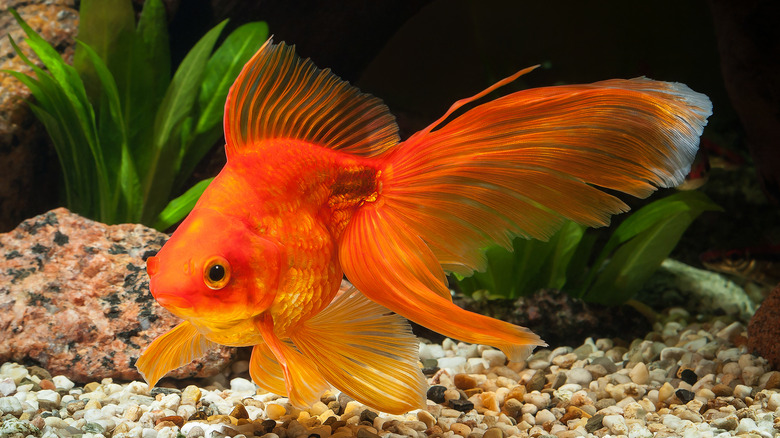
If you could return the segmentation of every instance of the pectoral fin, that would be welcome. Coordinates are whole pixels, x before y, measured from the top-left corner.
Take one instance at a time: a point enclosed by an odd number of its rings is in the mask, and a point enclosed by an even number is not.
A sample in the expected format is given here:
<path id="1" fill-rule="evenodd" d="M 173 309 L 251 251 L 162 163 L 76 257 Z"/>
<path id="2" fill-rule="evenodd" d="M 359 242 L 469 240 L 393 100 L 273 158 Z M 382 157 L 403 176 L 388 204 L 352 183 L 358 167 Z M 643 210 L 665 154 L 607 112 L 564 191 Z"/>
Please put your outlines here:
<path id="1" fill-rule="evenodd" d="M 291 337 L 295 345 L 316 364 L 327 380 L 340 390 L 358 401 L 386 412 L 398 414 L 425 407 L 427 383 L 418 365 L 418 342 L 406 320 L 368 299 L 354 288 L 339 297 L 322 312 L 304 323 Z"/>
<path id="2" fill-rule="evenodd" d="M 193 360 L 204 355 L 208 350 L 218 346 L 199 333 L 193 325 L 186 321 L 181 323 L 166 333 L 156 339 L 146 348 L 137 361 L 135 365 L 151 388 L 168 372 L 187 364 Z"/>
<path id="3" fill-rule="evenodd" d="M 256 324 L 262 335 L 268 349 L 276 359 L 282 373 L 287 394 L 292 404 L 299 407 L 307 407 L 319 400 L 321 395 L 331 387 L 321 373 L 317 366 L 305 357 L 291 345 L 279 339 L 273 329 L 273 321 L 271 315 L 263 315 L 257 320 Z M 265 359 L 257 362 L 256 372 L 263 366 L 270 366 L 273 373 L 276 373 L 271 362 Z M 277 386 L 278 382 L 272 385 Z"/>
<path id="4" fill-rule="evenodd" d="M 285 385 L 284 374 L 280 365 L 276 358 L 265 343 L 254 345 L 249 366 L 249 372 L 252 379 L 256 384 L 265 390 L 275 394 L 287 396 L 287 389 Z"/>

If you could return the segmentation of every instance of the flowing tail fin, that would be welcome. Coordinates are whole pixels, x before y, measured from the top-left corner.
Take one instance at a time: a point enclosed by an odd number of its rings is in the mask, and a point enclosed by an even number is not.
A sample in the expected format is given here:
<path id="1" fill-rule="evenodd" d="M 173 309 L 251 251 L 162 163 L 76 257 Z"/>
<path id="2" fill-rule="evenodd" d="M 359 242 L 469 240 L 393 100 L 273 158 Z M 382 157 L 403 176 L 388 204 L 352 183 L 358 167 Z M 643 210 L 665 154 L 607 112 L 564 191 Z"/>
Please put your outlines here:
<path id="1" fill-rule="evenodd" d="M 510 249 L 513 236 L 546 239 L 567 219 L 590 226 L 607 225 L 611 215 L 629 210 L 622 201 L 598 188 L 606 188 L 645 198 L 657 188 L 681 184 L 694 158 L 702 130 L 712 109 L 708 98 L 681 84 L 642 79 L 601 81 L 593 84 L 539 88 L 516 92 L 478 106 L 443 125 L 452 112 L 531 69 L 526 69 L 473 97 L 457 102 L 441 119 L 384 154 L 380 196 L 372 203 L 364 204 L 341 235 L 340 258 L 348 278 L 369 298 L 412 320 L 454 338 L 501 347 L 511 359 L 517 360 L 542 341 L 528 330 L 460 310 L 442 296 L 447 293 L 442 268 L 464 274 L 485 268 L 483 248 L 496 242 Z"/>

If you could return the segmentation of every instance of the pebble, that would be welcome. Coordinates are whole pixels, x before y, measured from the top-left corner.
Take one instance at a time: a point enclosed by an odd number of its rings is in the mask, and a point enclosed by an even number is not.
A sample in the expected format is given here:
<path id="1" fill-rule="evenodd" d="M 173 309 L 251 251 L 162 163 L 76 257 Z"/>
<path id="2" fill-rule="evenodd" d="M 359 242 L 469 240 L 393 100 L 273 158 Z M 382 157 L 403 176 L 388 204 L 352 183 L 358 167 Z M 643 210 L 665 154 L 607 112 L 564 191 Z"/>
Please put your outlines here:
<path id="1" fill-rule="evenodd" d="M 293 407 L 288 399 L 265 393 L 246 377 L 249 362 L 239 361 L 214 380 L 213 386 L 151 389 L 141 381 L 121 385 L 108 379 L 78 386 L 65 376 L 51 376 L 43 369 L 10 363 L 0 365 L 0 437 L 9 431 L 44 438 L 63 436 L 142 438 L 245 438 L 255 436 L 270 438 L 412 437 L 441 436 L 472 438 L 500 438 L 519 436 L 568 438 L 578 436 L 626 436 L 630 437 L 677 436 L 685 437 L 739 435 L 747 437 L 770 437 L 776 435 L 775 423 L 780 423 L 780 372 L 771 370 L 764 359 L 748 354 L 744 344 L 738 347 L 730 342 L 745 338 L 744 323 L 699 320 L 689 325 L 687 313 L 675 310 L 673 321 L 656 324 L 657 331 L 628 344 L 607 338 L 589 339 L 577 348 L 538 349 L 526 362 L 508 362 L 501 350 L 446 340 L 443 345 L 420 343 L 420 359 L 425 367 L 442 366 L 427 376 L 439 384 L 429 386 L 427 407 L 400 416 L 378 413 L 343 394 L 328 393 L 306 410 Z"/>

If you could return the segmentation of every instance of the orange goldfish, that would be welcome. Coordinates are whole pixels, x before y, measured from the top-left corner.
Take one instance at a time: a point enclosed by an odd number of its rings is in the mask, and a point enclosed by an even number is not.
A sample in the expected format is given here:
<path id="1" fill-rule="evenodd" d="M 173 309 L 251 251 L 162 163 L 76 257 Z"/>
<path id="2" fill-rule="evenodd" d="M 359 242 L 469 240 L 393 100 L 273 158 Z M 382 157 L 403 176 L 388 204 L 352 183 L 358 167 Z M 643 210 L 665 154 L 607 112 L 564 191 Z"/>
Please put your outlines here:
<path id="1" fill-rule="evenodd" d="M 159 253 L 147 261 L 151 292 L 159 303 L 185 321 L 150 344 L 135 364 L 150 385 L 216 345 L 253 346 L 249 372 L 254 382 L 265 390 L 287 396 L 294 405 L 305 406 L 317 401 L 323 392 L 333 387 L 369 406 L 394 414 L 425 407 L 426 381 L 417 363 L 417 343 L 405 317 L 454 339 L 498 347 L 513 361 L 522 361 L 535 347 L 547 345 L 529 329 L 463 310 L 452 303 L 444 271 L 466 274 L 485 268 L 485 255 L 479 250 L 495 242 L 510 248 L 513 236 L 546 239 L 567 219 L 591 226 L 607 225 L 610 216 L 629 209 L 622 201 L 598 188 L 614 189 L 639 197 L 684 181 L 712 106 L 707 97 L 679 84 L 641 78 L 522 90 L 476 106 L 447 122 L 455 111 L 535 68 L 525 69 L 470 98 L 456 102 L 442 118 L 401 142 L 394 118 L 382 102 L 295 55 L 293 47 L 268 41 L 243 68 L 227 97 L 224 122 L 227 163 Z M 343 275 L 357 288 L 336 297 Z"/>

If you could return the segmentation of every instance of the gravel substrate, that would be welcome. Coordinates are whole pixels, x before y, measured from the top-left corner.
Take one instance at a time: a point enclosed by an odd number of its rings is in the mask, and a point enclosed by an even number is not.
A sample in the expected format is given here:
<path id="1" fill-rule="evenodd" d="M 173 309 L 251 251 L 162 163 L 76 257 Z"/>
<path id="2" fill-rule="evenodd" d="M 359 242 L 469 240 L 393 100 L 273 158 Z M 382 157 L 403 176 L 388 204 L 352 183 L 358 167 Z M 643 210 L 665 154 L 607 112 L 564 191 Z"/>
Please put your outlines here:
<path id="1" fill-rule="evenodd" d="M 527 362 L 507 364 L 504 354 L 493 348 L 446 341 L 442 345 L 421 343 L 420 356 L 424 372 L 429 376 L 428 409 L 397 416 L 376 412 L 341 394 L 328 394 L 307 411 L 293 408 L 286 399 L 259 390 L 246 378 L 247 362 L 243 361 L 201 387 L 183 384 L 178 388 L 152 388 L 141 382 L 118 384 L 108 379 L 79 386 L 64 376 L 51 376 L 42 368 L 6 363 L 0 366 L 0 437 L 129 437 L 138 438 L 215 437 L 370 437 L 425 436 L 502 438 L 511 436 L 526 437 L 626 436 L 633 437 L 719 437 L 724 436 L 767 437 L 780 436 L 780 372 L 770 370 L 764 359 L 746 353 L 744 324 L 723 318 L 700 322 L 681 309 L 671 309 L 650 334 L 627 345 L 613 339 L 589 339 L 581 346 L 538 350 Z"/>

